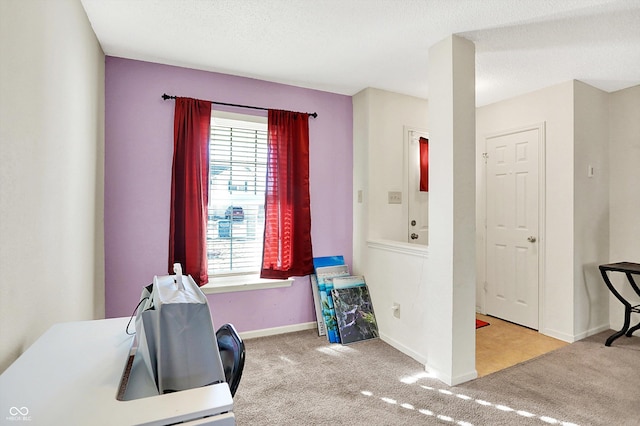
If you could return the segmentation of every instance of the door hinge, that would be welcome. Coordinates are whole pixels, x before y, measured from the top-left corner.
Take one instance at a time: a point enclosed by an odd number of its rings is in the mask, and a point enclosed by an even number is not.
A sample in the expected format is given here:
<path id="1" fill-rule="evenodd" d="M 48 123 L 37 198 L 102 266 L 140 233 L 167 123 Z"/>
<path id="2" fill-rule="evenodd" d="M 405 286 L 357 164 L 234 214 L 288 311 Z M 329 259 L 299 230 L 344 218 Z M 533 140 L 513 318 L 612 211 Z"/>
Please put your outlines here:
<path id="1" fill-rule="evenodd" d="M 483 152 L 485 153 L 482 153 L 482 157 L 484 160 L 485 164 L 487 164 L 487 160 L 489 157 L 487 152 Z"/>
<path id="2" fill-rule="evenodd" d="M 485 293 L 488 292 L 488 283 L 486 281 L 482 284 L 484 284 L 483 287 L 483 289 Z"/>

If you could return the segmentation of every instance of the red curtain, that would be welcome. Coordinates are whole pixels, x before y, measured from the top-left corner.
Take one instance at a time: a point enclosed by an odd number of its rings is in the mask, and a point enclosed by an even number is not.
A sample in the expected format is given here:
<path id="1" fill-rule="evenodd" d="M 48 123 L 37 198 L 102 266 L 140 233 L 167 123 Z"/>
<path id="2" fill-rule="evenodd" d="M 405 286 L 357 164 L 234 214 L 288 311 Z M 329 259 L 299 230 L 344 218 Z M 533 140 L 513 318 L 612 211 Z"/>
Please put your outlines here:
<path id="1" fill-rule="evenodd" d="M 419 143 L 420 147 L 420 191 L 428 192 L 429 178 L 428 180 L 429 159 L 428 149 L 429 141 L 425 137 L 420 137 Z"/>
<path id="2" fill-rule="evenodd" d="M 200 287 L 208 282 L 207 263 L 206 236 L 208 209 L 209 149 L 211 102 L 187 98 L 178 97 L 175 101 L 174 130 L 174 149 L 172 173 L 168 272 L 173 275 L 173 263 L 180 263 L 185 274 L 190 274 Z"/>
<path id="3" fill-rule="evenodd" d="M 287 278 L 293 276 L 303 276 L 313 273 L 313 260 L 311 238 L 311 224 L 309 182 L 309 139 L 308 114 L 276 110 L 268 110 L 268 149 L 267 182 L 265 201 L 265 222 L 263 258 L 261 274 L 261 278 Z"/>

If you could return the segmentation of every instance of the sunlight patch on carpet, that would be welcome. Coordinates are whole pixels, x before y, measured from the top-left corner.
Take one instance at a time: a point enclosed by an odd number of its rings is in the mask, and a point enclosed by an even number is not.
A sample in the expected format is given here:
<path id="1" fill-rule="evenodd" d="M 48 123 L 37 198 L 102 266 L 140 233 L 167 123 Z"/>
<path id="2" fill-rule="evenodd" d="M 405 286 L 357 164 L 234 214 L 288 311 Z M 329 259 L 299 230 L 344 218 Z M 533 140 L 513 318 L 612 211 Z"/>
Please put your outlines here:
<path id="1" fill-rule="evenodd" d="M 353 348 L 352 346 L 340 345 L 331 345 L 331 349 L 338 352 L 351 353 L 355 353 L 359 352 L 358 350 Z"/>
<path id="2" fill-rule="evenodd" d="M 328 347 L 320 347 L 315 349 L 317 350 L 317 351 L 330 356 L 337 357 L 344 356 L 336 351 L 335 352 L 332 348 Z"/>
<path id="3" fill-rule="evenodd" d="M 507 412 L 514 411 L 516 411 L 508 406 L 502 405 L 497 404 L 496 406 L 495 404 L 496 409 Z"/>
<path id="4" fill-rule="evenodd" d="M 536 416 L 535 414 L 522 410 L 516 410 L 508 406 L 501 404 L 495 404 L 489 401 L 479 399 L 475 399 L 467 395 L 462 394 L 458 394 L 447 389 L 440 389 L 424 385 L 419 386 L 426 390 L 436 391 L 442 395 L 453 396 L 463 400 L 472 401 L 482 406 L 491 407 L 503 412 L 513 412 L 518 415 L 523 417 L 530 418 L 538 417 L 542 421 L 548 424 L 559 424 L 563 426 L 579 426 L 569 422 L 564 422 L 548 416 Z M 425 408 L 418 408 L 417 411 L 424 415 L 433 416 L 440 420 L 445 422 L 454 423 L 459 426 L 473 426 L 472 424 L 461 420 L 457 421 L 449 416 L 443 414 L 439 414 Z M 410 410 L 416 410 L 415 406 L 409 403 L 401 403 L 392 398 L 386 397 L 379 397 L 380 400 L 392 405 L 398 405 L 403 408 Z M 375 395 L 370 391 L 363 390 L 360 392 L 363 396 L 372 397 Z M 402 383 L 412 384 L 415 381 L 407 380 Z"/>
<path id="5" fill-rule="evenodd" d="M 357 353 L 359 350 L 343 345 L 335 344 L 328 347 L 320 347 L 316 348 L 316 350 L 327 355 L 335 357 L 341 357 L 345 353 Z"/>
<path id="6" fill-rule="evenodd" d="M 560 424 L 563 426 L 579 426 L 569 422 L 565 422 L 546 416 L 538 416 L 523 410 L 516 410 L 508 406 L 501 404 L 497 404 L 481 399 L 475 399 L 467 395 L 455 393 L 447 389 L 440 389 L 424 385 L 420 385 L 421 388 L 431 391 L 436 391 L 442 395 L 455 396 L 461 399 L 472 401 L 482 406 L 491 407 L 504 412 L 513 412 L 523 417 L 532 418 L 537 417 L 542 421 L 548 424 Z M 419 410 L 417 411 L 421 412 L 423 411 Z M 459 421 L 458 424 L 462 424 Z"/>
<path id="7" fill-rule="evenodd" d="M 432 378 L 436 377 L 432 374 L 427 372 L 420 372 L 411 376 L 407 376 L 400 378 L 400 382 L 407 384 L 413 384 L 417 382 L 419 380 L 423 378 Z"/>
<path id="8" fill-rule="evenodd" d="M 437 414 L 430 410 L 421 408 L 416 411 L 422 414 L 428 416 L 433 416 L 440 420 L 445 422 L 454 423 L 459 426 L 475 426 L 468 422 L 461 420 L 457 421 L 453 418 L 449 416 L 442 414 Z M 415 406 L 409 403 L 400 403 L 396 400 L 388 397 L 380 397 L 379 399 L 384 402 L 394 405 L 398 405 L 403 408 L 410 410 L 416 410 L 416 408 Z M 372 392 L 364 390 L 359 393 L 365 396 L 369 397 L 374 396 Z"/>
<path id="9" fill-rule="evenodd" d="M 439 415 L 436 417 L 440 420 L 448 422 L 453 422 L 454 420 L 454 419 L 448 416 L 443 415 Z"/>

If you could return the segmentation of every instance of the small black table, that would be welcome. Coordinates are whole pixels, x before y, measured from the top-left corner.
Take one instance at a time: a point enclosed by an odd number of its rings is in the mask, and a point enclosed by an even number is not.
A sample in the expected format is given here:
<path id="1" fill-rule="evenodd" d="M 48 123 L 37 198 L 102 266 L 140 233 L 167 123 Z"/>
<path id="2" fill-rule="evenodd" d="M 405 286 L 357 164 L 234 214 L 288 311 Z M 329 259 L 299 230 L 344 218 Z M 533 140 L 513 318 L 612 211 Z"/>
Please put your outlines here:
<path id="1" fill-rule="evenodd" d="M 605 264 L 599 266 L 601 274 L 608 288 L 611 292 L 625 307 L 625 321 L 622 329 L 609 337 L 606 341 L 605 346 L 610 346 L 614 340 L 626 334 L 627 337 L 631 337 L 632 333 L 640 328 L 640 322 L 634 326 L 630 328 L 631 313 L 640 313 L 640 304 L 633 306 L 615 289 L 608 277 L 607 271 L 621 272 L 625 274 L 629 283 L 635 292 L 640 296 L 640 289 L 633 279 L 632 275 L 640 275 L 640 263 L 620 262 L 619 263 Z"/>

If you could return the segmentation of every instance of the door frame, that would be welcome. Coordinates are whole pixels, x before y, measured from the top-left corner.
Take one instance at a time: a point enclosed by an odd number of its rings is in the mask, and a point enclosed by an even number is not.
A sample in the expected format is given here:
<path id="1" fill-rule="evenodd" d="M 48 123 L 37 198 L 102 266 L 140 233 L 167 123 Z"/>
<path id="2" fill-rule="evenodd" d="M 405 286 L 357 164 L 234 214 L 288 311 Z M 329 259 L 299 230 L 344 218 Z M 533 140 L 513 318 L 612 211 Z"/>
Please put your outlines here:
<path id="1" fill-rule="evenodd" d="M 406 234 L 403 242 L 411 243 L 409 240 L 410 231 L 409 216 L 410 211 L 409 200 L 410 200 L 409 193 L 409 167 L 410 169 L 409 161 L 411 141 L 411 136 L 413 132 L 429 137 L 429 133 L 426 129 L 405 125 L 403 127 L 403 190 L 407 201 L 403 205 L 403 210 L 402 208 L 403 215 L 406 225 Z"/>
<path id="2" fill-rule="evenodd" d="M 546 235 L 546 121 L 534 124 L 490 133 L 483 136 L 482 142 L 478 144 L 479 151 L 478 160 L 478 178 L 481 182 L 478 186 L 477 207 L 478 216 L 477 225 L 478 233 L 477 244 L 478 250 L 476 311 L 486 315 L 487 263 L 487 207 L 488 203 L 487 196 L 487 169 L 485 156 L 487 152 L 487 140 L 492 138 L 499 137 L 532 130 L 538 130 L 538 259 L 538 332 L 544 332 L 544 299 L 546 279 L 545 271 Z"/>

